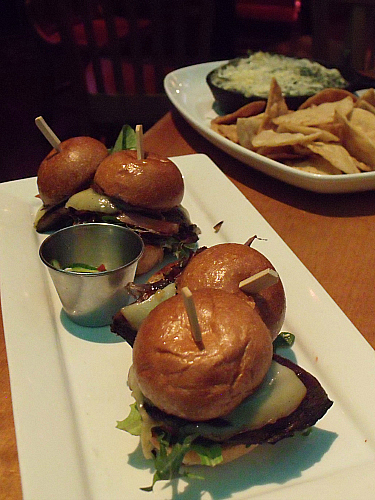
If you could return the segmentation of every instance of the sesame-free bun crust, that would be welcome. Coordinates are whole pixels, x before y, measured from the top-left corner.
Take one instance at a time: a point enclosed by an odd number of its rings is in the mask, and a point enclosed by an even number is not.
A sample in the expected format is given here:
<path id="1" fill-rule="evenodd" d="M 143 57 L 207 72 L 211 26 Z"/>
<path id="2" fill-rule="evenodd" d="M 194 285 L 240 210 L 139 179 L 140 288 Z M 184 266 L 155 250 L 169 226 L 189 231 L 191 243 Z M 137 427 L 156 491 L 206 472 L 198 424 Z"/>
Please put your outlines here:
<path id="1" fill-rule="evenodd" d="M 145 159 L 137 159 L 137 152 L 133 150 L 124 150 L 112 154 L 103 161 L 96 172 L 94 182 L 106 195 L 123 201 L 130 205 L 141 208 L 155 210 L 169 210 L 181 204 L 184 192 L 184 185 L 182 175 L 177 166 L 167 158 L 163 158 L 151 153 L 147 154 Z"/>
<path id="2" fill-rule="evenodd" d="M 250 246 L 236 243 L 224 243 L 210 247 L 195 255 L 191 260 L 177 280 L 177 286 L 179 290 L 186 286 L 192 291 L 207 287 L 226 290 L 231 293 L 247 296 L 250 301 L 255 302 L 255 308 L 270 331 L 273 339 L 277 336 L 282 326 L 285 317 L 286 303 L 285 294 L 281 280 L 269 287 L 256 294 L 247 295 L 239 289 L 239 285 L 241 281 L 259 272 L 268 268 L 276 270 L 270 261 L 261 253 Z"/>
<path id="3" fill-rule="evenodd" d="M 55 205 L 67 199 L 72 195 L 88 187 L 93 179 L 96 169 L 103 159 L 109 154 L 104 144 L 92 137 L 74 137 L 66 140 L 61 143 L 61 153 L 54 149 L 48 154 L 39 167 L 37 180 L 39 195 L 45 205 Z"/>
<path id="4" fill-rule="evenodd" d="M 141 275 L 146 273 L 150 271 L 156 265 L 161 263 L 164 257 L 164 249 L 160 246 L 145 244 L 143 254 L 138 262 L 136 271 L 136 275 Z"/>
<path id="5" fill-rule="evenodd" d="M 201 330 L 204 348 L 194 341 L 182 295 L 177 295 L 158 305 L 146 318 L 138 331 L 133 349 L 133 367 L 141 392 L 156 406 L 167 413 L 187 419 L 200 421 L 223 416 L 231 411 L 258 387 L 269 369 L 272 358 L 272 343 L 269 331 L 246 298 L 220 290 L 206 289 L 192 293 Z"/>

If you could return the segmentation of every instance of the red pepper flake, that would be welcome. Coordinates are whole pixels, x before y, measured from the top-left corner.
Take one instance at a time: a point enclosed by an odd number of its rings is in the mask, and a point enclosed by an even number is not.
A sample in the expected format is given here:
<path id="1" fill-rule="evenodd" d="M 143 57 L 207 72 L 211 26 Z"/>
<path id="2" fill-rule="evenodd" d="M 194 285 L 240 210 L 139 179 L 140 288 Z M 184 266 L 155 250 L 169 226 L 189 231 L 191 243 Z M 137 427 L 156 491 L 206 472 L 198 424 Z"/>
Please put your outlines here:
<path id="1" fill-rule="evenodd" d="M 101 264 L 101 265 L 97 267 L 97 269 L 99 272 L 103 272 L 106 271 L 106 268 L 104 264 Z"/>

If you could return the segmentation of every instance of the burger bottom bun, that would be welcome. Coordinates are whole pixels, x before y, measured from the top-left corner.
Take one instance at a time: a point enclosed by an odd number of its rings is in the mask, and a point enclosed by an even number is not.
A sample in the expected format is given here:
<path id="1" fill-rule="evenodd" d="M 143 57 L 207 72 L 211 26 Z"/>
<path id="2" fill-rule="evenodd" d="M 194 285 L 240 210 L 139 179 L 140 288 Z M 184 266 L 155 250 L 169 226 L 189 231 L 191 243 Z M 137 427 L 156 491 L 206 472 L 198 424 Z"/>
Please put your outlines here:
<path id="1" fill-rule="evenodd" d="M 223 444 L 222 447 L 222 451 L 223 461 L 217 465 L 222 465 L 229 462 L 233 461 L 249 453 L 259 445 L 256 444 L 248 446 L 243 444 L 231 445 L 227 445 Z M 202 465 L 200 457 L 195 451 L 191 450 L 185 454 L 183 461 L 183 465 L 189 466 L 196 465 Z M 156 437 L 152 437 L 151 442 L 155 449 L 159 449 L 159 443 Z"/>
<path id="2" fill-rule="evenodd" d="M 247 299 L 221 290 L 205 289 L 194 292 L 193 296 L 199 324 L 201 329 L 204 348 L 195 342 L 182 295 L 176 295 L 158 305 L 146 318 L 138 331 L 133 348 L 133 362 L 134 372 L 142 393 L 156 406 L 167 413 L 190 420 L 201 421 L 225 415 L 234 409 L 240 402 L 257 389 L 269 369 L 272 359 L 272 341 L 269 331 Z"/>
<path id="3" fill-rule="evenodd" d="M 273 339 L 278 335 L 285 318 L 286 302 L 284 289 L 280 278 L 277 283 L 255 294 L 248 295 L 241 291 L 239 287 L 240 282 L 253 275 L 269 268 L 275 270 L 274 266 L 262 253 L 247 245 L 235 243 L 224 243 L 210 247 L 195 255 L 191 260 L 177 280 L 177 287 L 179 291 L 186 286 L 192 291 L 207 287 L 226 290 L 227 292 L 244 295 L 255 304 L 255 308 L 270 331 Z"/>
<path id="4" fill-rule="evenodd" d="M 238 444 L 240 445 L 224 446 L 222 447 L 222 451 L 223 461 L 217 465 L 221 465 L 235 460 L 251 452 L 258 445 L 251 445 L 247 447 L 242 444 Z M 191 450 L 185 456 L 183 462 L 184 465 L 202 465 L 199 455 L 195 452 Z"/>
<path id="5" fill-rule="evenodd" d="M 146 273 L 152 269 L 153 267 L 162 262 L 164 256 L 164 252 L 163 248 L 159 246 L 146 244 L 144 246 L 144 250 L 142 255 L 139 261 L 137 266 L 136 275 L 141 275 Z"/>

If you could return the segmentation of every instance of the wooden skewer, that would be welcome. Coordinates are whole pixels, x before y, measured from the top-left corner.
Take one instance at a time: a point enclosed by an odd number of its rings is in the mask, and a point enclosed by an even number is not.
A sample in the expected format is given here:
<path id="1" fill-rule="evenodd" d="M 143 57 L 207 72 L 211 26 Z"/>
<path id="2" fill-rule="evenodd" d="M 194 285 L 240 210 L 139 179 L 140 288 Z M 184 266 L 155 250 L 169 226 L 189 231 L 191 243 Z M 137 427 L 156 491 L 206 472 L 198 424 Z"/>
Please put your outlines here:
<path id="1" fill-rule="evenodd" d="M 42 116 L 38 116 L 40 117 L 35 118 L 35 123 L 36 125 L 43 134 L 47 140 L 48 140 L 52 147 L 56 149 L 59 152 L 61 152 L 61 142 L 52 130 L 45 121 Z"/>
<path id="2" fill-rule="evenodd" d="M 192 332 L 194 339 L 197 344 L 203 345 L 202 339 L 202 335 L 200 327 L 197 316 L 197 314 L 192 294 L 188 287 L 184 287 L 181 291 L 183 297 L 184 303 L 188 316 Z"/>
<path id="3" fill-rule="evenodd" d="M 139 125 L 136 125 L 136 131 L 135 129 L 136 135 L 136 141 L 137 147 L 136 145 L 137 151 L 137 159 L 144 159 L 143 139 L 143 127 L 140 123 Z"/>
<path id="4" fill-rule="evenodd" d="M 243 292 L 248 293 L 258 293 L 262 290 L 265 289 L 274 284 L 279 280 L 279 276 L 277 272 L 272 269 L 266 269 L 244 280 L 239 283 L 239 287 Z"/>

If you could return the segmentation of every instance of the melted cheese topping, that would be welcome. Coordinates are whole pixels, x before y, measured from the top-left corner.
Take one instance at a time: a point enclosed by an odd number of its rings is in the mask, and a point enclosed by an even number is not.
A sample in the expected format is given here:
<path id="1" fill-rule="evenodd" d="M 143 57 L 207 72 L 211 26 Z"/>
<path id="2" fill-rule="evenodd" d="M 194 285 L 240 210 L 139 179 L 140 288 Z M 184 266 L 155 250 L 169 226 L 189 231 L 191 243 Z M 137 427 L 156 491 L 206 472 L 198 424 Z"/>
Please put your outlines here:
<path id="1" fill-rule="evenodd" d="M 40 206 L 42 207 L 39 207 L 37 212 L 35 216 L 34 223 L 34 227 L 36 227 L 39 221 L 44 215 L 48 210 L 44 206 Z"/>
<path id="2" fill-rule="evenodd" d="M 258 390 L 253 394 L 249 396 L 234 410 L 229 414 L 223 417 L 230 425 L 221 427 L 215 426 L 211 426 L 205 422 L 198 423 L 189 429 L 189 433 L 197 432 L 201 435 L 209 437 L 213 437 L 218 440 L 224 440 L 231 435 L 250 430 L 258 429 L 267 424 L 276 422 L 277 420 L 290 414 L 299 406 L 307 391 L 305 386 L 295 373 L 294 371 L 285 366 L 273 361 L 269 370 L 264 380 Z"/>
<path id="3" fill-rule="evenodd" d="M 96 192 L 91 188 L 89 188 L 73 195 L 69 198 L 65 205 L 66 208 L 72 208 L 79 211 L 92 211 L 99 212 L 107 214 L 113 214 L 118 212 L 118 210 L 114 204 L 110 200 L 106 195 L 100 194 Z"/>
<path id="4" fill-rule="evenodd" d="M 285 366 L 273 361 L 266 377 L 258 390 L 247 398 L 230 414 L 223 417 L 228 423 L 222 427 L 205 422 L 196 422 L 192 424 L 187 424 L 184 428 L 184 434 L 197 434 L 220 441 L 224 441 L 229 437 L 250 430 L 258 429 L 269 423 L 275 422 L 279 419 L 289 415 L 299 406 L 306 394 L 307 390 L 305 386 L 294 371 Z M 145 456 L 150 455 L 152 446 L 149 444 L 152 428 L 161 424 L 151 419 L 144 408 L 144 397 L 138 385 L 132 366 L 129 372 L 129 385 L 132 390 L 132 395 L 135 399 L 143 421 L 142 426 L 141 442 Z"/>
<path id="5" fill-rule="evenodd" d="M 176 287 L 174 283 L 171 283 L 164 288 L 156 292 L 150 297 L 146 300 L 139 303 L 136 302 L 129 305 L 125 306 L 120 311 L 133 329 L 138 330 L 141 324 L 151 311 L 153 309 L 159 304 L 164 301 L 176 294 Z"/>

